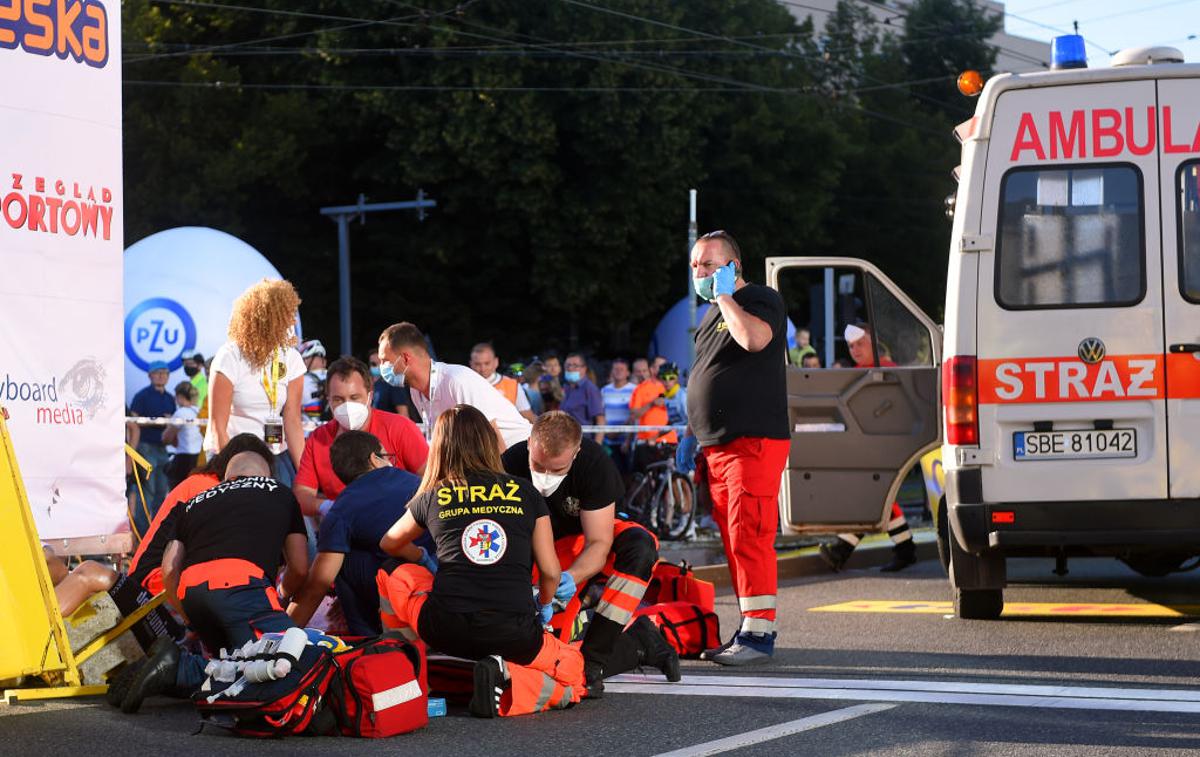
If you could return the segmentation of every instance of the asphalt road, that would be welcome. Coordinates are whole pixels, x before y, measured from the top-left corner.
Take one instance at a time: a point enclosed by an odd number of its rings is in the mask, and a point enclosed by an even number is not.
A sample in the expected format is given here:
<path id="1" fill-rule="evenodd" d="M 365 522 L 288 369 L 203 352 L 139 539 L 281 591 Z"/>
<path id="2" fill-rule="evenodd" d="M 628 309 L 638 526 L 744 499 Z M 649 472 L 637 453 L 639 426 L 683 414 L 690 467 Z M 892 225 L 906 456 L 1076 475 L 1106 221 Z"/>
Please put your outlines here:
<path id="1" fill-rule="evenodd" d="M 194 736 L 197 721 L 187 704 L 153 699 L 137 717 L 125 717 L 96 701 L 0 706 L 0 754 L 35 754 L 68 750 L 96 757 L 144 752 L 173 754 L 325 754 L 516 755 L 655 754 L 691 749 L 690 754 L 1074 755 L 1200 753 L 1200 618 L 1123 617 L 1099 604 L 1200 604 L 1200 576 L 1191 574 L 1162 579 L 1142 579 L 1112 560 L 1073 561 L 1069 577 L 1052 576 L 1050 560 L 1011 561 L 1008 603 L 1065 603 L 1051 613 L 985 622 L 961 621 L 929 609 L 928 603 L 949 599 L 942 569 L 931 560 L 891 577 L 869 570 L 796 580 L 782 588 L 780 648 L 772 665 L 728 672 L 700 662 L 685 662 L 684 682 L 671 687 L 637 674 L 609 684 L 609 695 L 567 711 L 509 720 L 479 721 L 453 711 L 420 732 L 380 742 L 296 738 L 279 742 L 249 742 L 211 729 Z M 872 600 L 900 600 L 901 613 L 812 611 L 816 608 Z M 736 606 L 726 594 L 717 600 L 724 628 L 733 628 Z"/>

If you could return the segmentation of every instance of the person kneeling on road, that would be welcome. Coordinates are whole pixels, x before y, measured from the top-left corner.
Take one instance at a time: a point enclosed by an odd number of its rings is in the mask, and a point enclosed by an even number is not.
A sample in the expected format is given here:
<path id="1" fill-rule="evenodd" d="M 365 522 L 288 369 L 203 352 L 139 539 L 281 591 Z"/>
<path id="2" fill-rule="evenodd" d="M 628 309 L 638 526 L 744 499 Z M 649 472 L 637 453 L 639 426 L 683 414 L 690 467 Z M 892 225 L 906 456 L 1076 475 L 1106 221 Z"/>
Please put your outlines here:
<path id="1" fill-rule="evenodd" d="M 416 494 L 420 479 L 407 471 L 392 465 L 392 455 L 386 452 L 380 438 L 363 431 L 346 431 L 336 438 L 329 450 L 332 470 L 345 486 L 322 519 L 317 539 L 317 554 L 304 585 L 287 611 L 299 626 L 307 625 L 332 585 L 346 619 L 349 636 L 375 636 L 381 632 L 376 574 L 389 557 L 378 546 L 389 528 L 404 515 L 408 501 Z M 436 563 L 429 554 L 434 548 L 431 539 L 423 536 L 418 545 L 408 545 L 402 557 L 436 572 Z"/>
<path id="2" fill-rule="evenodd" d="M 619 471 L 600 445 L 582 435 L 580 423 L 562 411 L 551 411 L 538 417 L 528 441 L 514 445 L 503 454 L 504 467 L 510 474 L 529 479 L 547 500 L 558 559 L 565 569 L 559 598 L 567 602 L 594 577 L 603 574 L 608 579 L 581 646 L 586 661 L 589 697 L 596 697 L 603 693 L 603 679 L 645 664 L 659 669 L 672 681 L 679 681 L 679 658 L 647 619 L 639 619 L 629 629 L 646 643 L 635 646 L 628 644 L 622 631 L 629 624 L 645 592 L 658 555 L 657 539 L 639 524 L 615 518 L 616 503 L 624 498 L 624 488 Z M 653 635 L 644 634 L 647 625 L 654 631 Z"/>
<path id="3" fill-rule="evenodd" d="M 284 595 L 289 595 L 303 584 L 307 571 L 307 537 L 299 506 L 291 491 L 270 477 L 269 465 L 255 452 L 242 452 L 228 461 L 224 482 L 188 501 L 175 521 L 175 534 L 167 545 L 162 565 L 162 577 L 167 599 L 197 633 L 209 652 L 240 647 L 263 633 L 285 631 L 295 625 L 283 610 L 274 582 L 282 554 L 288 566 L 283 582 Z M 189 696 L 205 681 L 205 657 L 181 652 L 172 640 L 163 637 L 154 643 L 149 657 L 139 666 L 129 666 L 112 685 L 124 690 L 120 709 L 129 714 L 137 711 L 146 697 L 158 694 Z"/>
<path id="4" fill-rule="evenodd" d="M 396 557 L 428 530 L 436 543 L 439 568 L 435 576 L 419 565 L 403 564 L 377 573 L 383 626 L 420 639 L 439 652 L 476 660 L 470 712 L 479 717 L 509 716 L 565 708 L 579 701 L 584 693 L 583 657 L 578 649 L 557 639 L 542 627 L 549 621 L 561 576 L 545 502 L 529 483 L 503 473 L 496 431 L 479 410 L 462 403 L 443 412 L 436 420 L 427 468 L 418 493 L 403 516 L 385 533 L 379 547 Z M 535 561 L 540 575 L 536 599 L 530 592 L 530 578 Z"/>

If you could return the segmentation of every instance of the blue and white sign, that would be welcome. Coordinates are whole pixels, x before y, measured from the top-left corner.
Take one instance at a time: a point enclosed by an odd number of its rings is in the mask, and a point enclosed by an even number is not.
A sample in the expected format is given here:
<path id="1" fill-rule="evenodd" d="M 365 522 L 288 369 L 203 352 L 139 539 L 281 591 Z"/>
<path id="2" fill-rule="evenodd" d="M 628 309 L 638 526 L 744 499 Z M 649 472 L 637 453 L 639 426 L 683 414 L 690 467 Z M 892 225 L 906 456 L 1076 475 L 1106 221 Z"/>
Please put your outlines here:
<path id="1" fill-rule="evenodd" d="M 125 398 L 127 404 L 137 391 L 148 385 L 147 368 L 151 362 L 165 361 L 172 371 L 167 388 L 187 379 L 182 370 L 182 355 L 185 350 L 197 350 L 208 360 L 227 339 L 228 324 L 233 303 L 246 288 L 263 279 L 281 279 L 277 269 L 257 250 L 233 236 L 211 228 L 181 227 L 157 233 L 129 247 L 124 254 L 124 290 Z"/>
<path id="2" fill-rule="evenodd" d="M 185 308 L 174 300 L 163 297 L 155 297 L 144 301 L 133 308 L 125 318 L 125 352 L 128 359 L 144 371 L 148 370 L 150 364 L 157 361 L 165 361 L 173 372 L 182 368 L 182 355 L 184 351 L 196 349 L 196 329 L 194 321 Z"/>

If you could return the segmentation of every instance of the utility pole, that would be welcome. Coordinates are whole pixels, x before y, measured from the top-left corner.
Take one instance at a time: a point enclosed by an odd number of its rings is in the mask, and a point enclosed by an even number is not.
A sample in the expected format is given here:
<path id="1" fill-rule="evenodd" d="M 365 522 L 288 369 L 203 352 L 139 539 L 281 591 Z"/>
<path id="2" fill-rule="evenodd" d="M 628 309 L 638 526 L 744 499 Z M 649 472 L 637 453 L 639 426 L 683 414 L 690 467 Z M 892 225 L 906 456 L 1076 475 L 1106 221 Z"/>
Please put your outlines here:
<path id="1" fill-rule="evenodd" d="M 416 200 L 367 204 L 365 195 L 360 194 L 356 205 L 324 207 L 319 210 L 321 214 L 331 218 L 338 226 L 339 257 L 338 262 L 339 284 L 340 344 L 340 354 L 352 356 L 351 321 L 350 250 L 349 223 L 356 218 L 364 225 L 366 213 L 374 212 L 416 209 L 419 221 L 425 221 L 426 209 L 436 207 L 436 200 L 426 198 L 423 189 L 418 189 Z"/>
<path id="2" fill-rule="evenodd" d="M 687 258 L 687 266 L 688 324 L 688 368 L 689 374 L 695 357 L 695 335 L 697 327 L 697 316 L 696 293 L 694 289 L 690 259 L 691 252 L 698 238 L 697 213 L 697 190 L 691 189 L 689 193 L 689 213 Z"/>

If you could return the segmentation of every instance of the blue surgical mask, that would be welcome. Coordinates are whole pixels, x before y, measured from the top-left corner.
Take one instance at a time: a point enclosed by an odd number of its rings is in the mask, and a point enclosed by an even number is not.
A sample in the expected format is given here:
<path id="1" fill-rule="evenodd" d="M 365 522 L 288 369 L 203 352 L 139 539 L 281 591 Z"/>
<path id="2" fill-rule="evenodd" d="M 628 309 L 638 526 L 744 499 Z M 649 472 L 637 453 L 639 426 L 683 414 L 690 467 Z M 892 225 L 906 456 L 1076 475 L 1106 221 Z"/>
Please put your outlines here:
<path id="1" fill-rule="evenodd" d="M 381 378 L 381 368 L 378 366 L 371 366 L 370 371 L 371 375 L 375 378 Z"/>
<path id="2" fill-rule="evenodd" d="M 715 300 L 714 289 L 715 281 L 712 275 L 701 278 L 693 278 L 693 284 L 696 294 L 702 299 L 710 302 Z"/>
<path id="3" fill-rule="evenodd" d="M 581 372 L 577 371 L 566 371 L 564 375 L 567 382 L 572 383 L 577 383 L 581 380 L 582 376 Z"/>
<path id="4" fill-rule="evenodd" d="M 402 388 L 406 386 L 405 372 L 395 373 L 394 364 L 390 362 L 382 362 L 379 369 L 381 379 L 393 387 Z"/>

